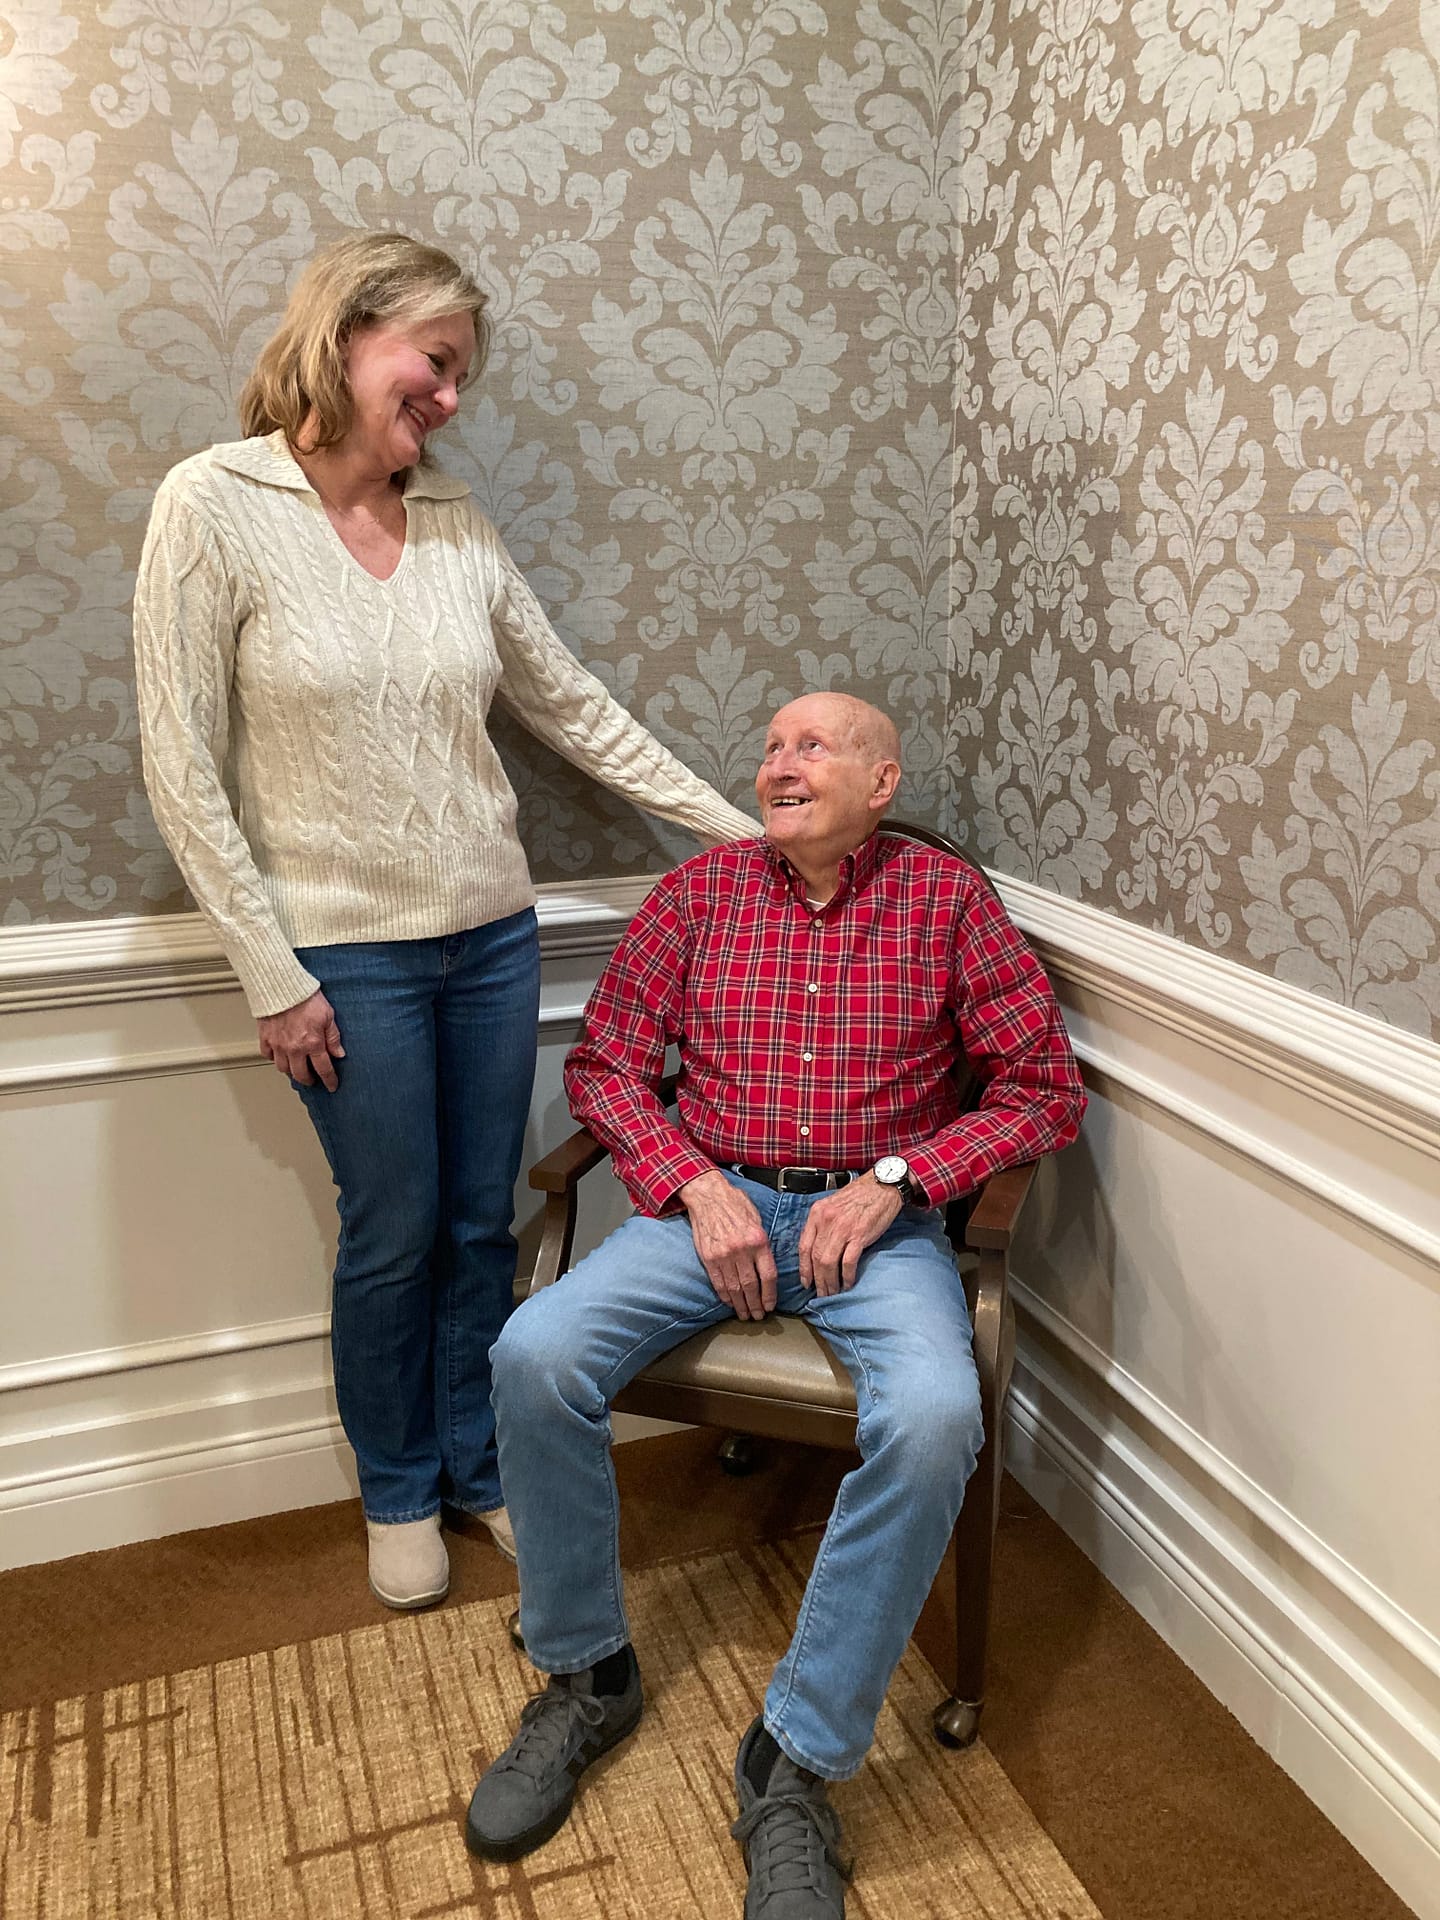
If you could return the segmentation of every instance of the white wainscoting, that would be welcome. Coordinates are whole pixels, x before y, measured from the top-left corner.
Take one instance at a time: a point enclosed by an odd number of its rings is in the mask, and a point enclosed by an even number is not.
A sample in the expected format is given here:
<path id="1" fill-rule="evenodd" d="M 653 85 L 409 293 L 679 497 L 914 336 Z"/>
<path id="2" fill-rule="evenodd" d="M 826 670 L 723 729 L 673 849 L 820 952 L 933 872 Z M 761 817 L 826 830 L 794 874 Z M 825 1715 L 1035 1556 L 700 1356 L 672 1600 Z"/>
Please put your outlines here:
<path id="1" fill-rule="evenodd" d="M 1160 1632 L 1426 1920 L 1440 1914 L 1440 1049 L 1103 914 L 1004 878 L 1000 890 L 1053 973 L 1084 1063 L 1093 1101 L 1082 1141 L 1043 1172 L 1016 1265 L 1022 1338 L 1009 1441 L 1013 1469 Z M 0 932 L 0 1208 L 5 1309 L 0 1357 L 0 1565 L 15 1565 L 345 1495 L 354 1490 L 328 1384 L 325 1306 L 334 1222 L 328 1176 L 298 1101 L 256 1057 L 244 1005 L 204 923 L 185 917 Z M 543 889 L 544 1017 L 529 1153 L 554 1144 L 568 1128 L 558 1071 L 590 982 L 647 883 Z M 592 1234 L 624 1210 L 619 1190 L 603 1181 Z M 520 1189 L 521 1234 L 534 1228 L 536 1201 Z"/>
<path id="2" fill-rule="evenodd" d="M 1008 1441 L 1011 1469 L 1250 1731 L 1425 1920 L 1440 1912 L 1440 1049 L 1172 940 L 1003 877 L 1000 890 L 1052 973 L 1084 1068 L 1092 1102 L 1080 1142 L 1043 1171 L 1015 1264 L 1021 1341 Z"/>
<path id="3" fill-rule="evenodd" d="M 198 915 L 0 930 L 0 1285 L 0 1567 L 21 1565 L 355 1493 L 329 1381 L 327 1298 L 335 1215 L 327 1168 L 298 1101 L 256 1052 L 253 1023 L 213 936 Z M 526 1163 L 569 1131 L 559 1072 L 595 974 L 649 886 L 638 879 L 540 889 L 543 972 L 540 1058 Z M 595 1237 L 624 1213 L 621 1190 L 597 1176 L 587 1197 L 586 1237 Z M 540 1203 L 520 1182 L 516 1230 L 532 1237 Z"/>

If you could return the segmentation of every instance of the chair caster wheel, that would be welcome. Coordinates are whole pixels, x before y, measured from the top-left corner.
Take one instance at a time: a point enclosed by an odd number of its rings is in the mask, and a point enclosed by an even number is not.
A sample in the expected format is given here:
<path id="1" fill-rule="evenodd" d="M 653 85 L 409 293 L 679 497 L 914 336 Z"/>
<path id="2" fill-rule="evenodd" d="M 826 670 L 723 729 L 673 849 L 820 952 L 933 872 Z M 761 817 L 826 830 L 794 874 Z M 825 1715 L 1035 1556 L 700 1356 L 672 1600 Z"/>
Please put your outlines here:
<path id="1" fill-rule="evenodd" d="M 520 1630 L 519 1619 L 519 1610 L 517 1609 L 508 1616 L 506 1623 L 507 1631 L 512 1645 L 523 1654 L 527 1651 L 523 1637 Z"/>
<path id="2" fill-rule="evenodd" d="M 967 1703 L 952 1697 L 940 1703 L 933 1714 L 933 1729 L 939 1742 L 947 1747 L 962 1749 L 972 1744 L 977 1736 L 980 1717 L 980 1703 Z"/>
<path id="3" fill-rule="evenodd" d="M 731 1434 L 722 1442 L 717 1455 L 722 1471 L 733 1477 L 743 1477 L 755 1471 L 761 1463 L 761 1452 L 752 1436 L 742 1434 Z"/>

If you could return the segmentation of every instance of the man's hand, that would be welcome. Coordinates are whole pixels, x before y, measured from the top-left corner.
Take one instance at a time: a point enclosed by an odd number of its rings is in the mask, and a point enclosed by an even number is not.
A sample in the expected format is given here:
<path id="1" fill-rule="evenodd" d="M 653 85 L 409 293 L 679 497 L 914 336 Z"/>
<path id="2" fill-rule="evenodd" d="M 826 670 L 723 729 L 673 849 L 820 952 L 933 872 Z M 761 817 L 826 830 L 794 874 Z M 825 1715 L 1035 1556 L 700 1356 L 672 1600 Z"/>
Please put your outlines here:
<path id="1" fill-rule="evenodd" d="M 310 1086 L 316 1076 L 331 1093 L 338 1088 L 338 1078 L 333 1061 L 345 1057 L 333 1009 L 323 993 L 317 989 L 308 999 L 278 1014 L 261 1017 L 257 1022 L 260 1052 L 299 1085 Z"/>
<path id="2" fill-rule="evenodd" d="M 684 1184 L 677 1195 L 689 1216 L 695 1246 L 717 1296 L 729 1305 L 739 1319 L 762 1319 L 776 1307 L 778 1270 L 760 1217 L 751 1201 L 729 1183 L 717 1168 Z"/>
<path id="3" fill-rule="evenodd" d="M 885 1232 L 901 1211 L 904 1199 L 899 1189 L 881 1184 L 869 1172 L 816 1202 L 811 1209 L 799 1243 L 799 1270 L 802 1283 L 824 1297 L 852 1287 L 856 1281 L 861 1253 Z"/>

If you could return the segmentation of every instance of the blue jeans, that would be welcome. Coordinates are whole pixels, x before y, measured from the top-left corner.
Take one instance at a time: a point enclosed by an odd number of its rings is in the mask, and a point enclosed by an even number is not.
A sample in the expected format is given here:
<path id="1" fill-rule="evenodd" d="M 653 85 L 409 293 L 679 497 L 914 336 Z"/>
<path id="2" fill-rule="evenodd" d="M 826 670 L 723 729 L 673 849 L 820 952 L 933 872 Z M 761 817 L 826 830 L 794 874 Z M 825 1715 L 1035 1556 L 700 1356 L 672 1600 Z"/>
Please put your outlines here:
<path id="1" fill-rule="evenodd" d="M 319 1135 L 338 1190 L 339 1235 L 332 1307 L 332 1364 L 340 1417 L 355 1454 L 366 1517 L 381 1522 L 413 1521 L 434 1514 L 443 1499 L 471 1513 L 489 1512 L 502 1503 L 490 1393 L 490 1351 L 512 1306 L 516 1247 L 511 1231 L 513 1200 L 534 1074 L 539 990 L 538 928 L 528 909 L 499 921 L 445 937 L 301 948 L 297 953 L 333 1006 L 345 1051 L 334 1094 L 318 1084 L 297 1088 Z"/>
<path id="2" fill-rule="evenodd" d="M 765 1699 L 764 1723 L 793 1761 L 827 1778 L 844 1779 L 860 1767 L 888 1686 L 942 1558 L 982 1441 L 982 1415 L 965 1297 L 938 1212 L 906 1209 L 863 1257 L 853 1289 L 819 1299 L 798 1279 L 798 1241 L 815 1197 L 779 1193 L 730 1173 L 727 1178 L 756 1204 L 779 1269 L 778 1310 L 802 1316 L 837 1353 L 856 1387 L 860 1464 L 844 1478 L 816 1557 L 789 1649 L 773 1676 Z M 731 1317 L 710 1286 L 684 1215 L 673 1219 L 632 1218 L 559 1282 L 527 1300 L 509 1321 L 492 1355 L 501 1465 L 520 1558 L 522 1632 L 533 1663 L 546 1672 L 579 1672 L 630 1640 L 621 1597 L 616 1486 L 610 1454 L 609 1402 L 643 1366 L 697 1331 Z"/>

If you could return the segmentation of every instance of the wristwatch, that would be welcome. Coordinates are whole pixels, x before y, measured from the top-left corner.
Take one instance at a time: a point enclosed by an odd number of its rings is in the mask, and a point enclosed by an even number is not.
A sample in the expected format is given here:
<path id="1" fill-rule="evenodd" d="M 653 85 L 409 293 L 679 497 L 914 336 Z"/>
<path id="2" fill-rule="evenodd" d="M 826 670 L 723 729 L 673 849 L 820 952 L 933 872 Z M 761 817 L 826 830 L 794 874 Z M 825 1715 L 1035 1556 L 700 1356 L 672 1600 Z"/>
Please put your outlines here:
<path id="1" fill-rule="evenodd" d="M 918 1186 L 911 1174 L 909 1164 L 902 1156 L 892 1154 L 883 1156 L 876 1162 L 871 1171 L 878 1184 L 897 1189 L 906 1203 L 918 1204 L 921 1198 Z"/>

